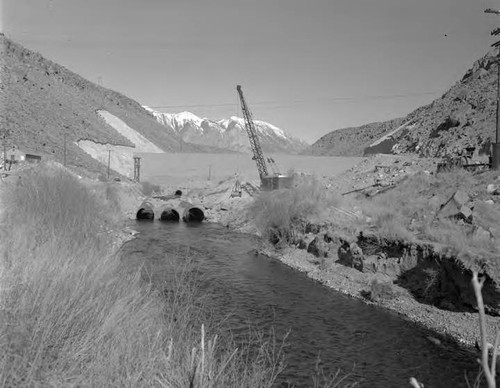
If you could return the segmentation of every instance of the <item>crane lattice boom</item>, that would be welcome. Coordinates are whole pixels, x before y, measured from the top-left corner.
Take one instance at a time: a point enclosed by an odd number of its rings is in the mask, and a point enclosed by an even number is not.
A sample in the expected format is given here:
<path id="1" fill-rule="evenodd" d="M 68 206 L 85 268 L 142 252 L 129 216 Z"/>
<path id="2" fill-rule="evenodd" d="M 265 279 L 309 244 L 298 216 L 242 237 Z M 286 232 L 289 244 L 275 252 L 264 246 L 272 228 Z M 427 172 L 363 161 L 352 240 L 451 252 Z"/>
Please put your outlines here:
<path id="1" fill-rule="evenodd" d="M 245 101 L 241 87 L 241 85 L 237 85 L 237 91 L 239 95 L 240 100 L 245 123 L 245 127 L 249 138 L 251 147 L 253 154 L 253 158 L 256 162 L 259 174 L 261 178 L 269 175 L 266 163 L 263 154 L 261 146 L 257 134 L 253 120 L 252 115 Z"/>

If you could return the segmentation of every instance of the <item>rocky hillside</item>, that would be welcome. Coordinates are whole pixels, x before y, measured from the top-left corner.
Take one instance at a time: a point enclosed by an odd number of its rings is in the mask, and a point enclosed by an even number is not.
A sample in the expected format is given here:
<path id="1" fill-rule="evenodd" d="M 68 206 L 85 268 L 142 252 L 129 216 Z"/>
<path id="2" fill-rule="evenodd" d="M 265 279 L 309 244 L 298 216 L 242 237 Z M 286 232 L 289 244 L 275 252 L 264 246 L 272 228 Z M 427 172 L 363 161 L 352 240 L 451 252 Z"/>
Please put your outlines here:
<path id="1" fill-rule="evenodd" d="M 490 52 L 474 63 L 472 68 L 454 85 L 444 94 L 430 104 L 417 109 L 405 117 L 381 123 L 369 124 L 361 127 L 338 130 L 325 135 L 305 151 L 309 154 L 328 155 L 362 155 L 364 150 L 383 134 L 394 130 L 403 123 L 410 122 L 410 124 L 390 136 L 378 152 L 391 152 L 396 154 L 409 152 L 431 157 L 439 157 L 450 154 L 469 146 L 475 147 L 480 153 L 485 154 L 489 152 L 490 144 L 494 139 L 495 133 L 497 68 L 495 64 L 496 58 L 496 53 Z M 368 152 L 378 151 L 373 149 Z"/>
<path id="2" fill-rule="evenodd" d="M 149 108 L 145 107 L 161 123 L 169 130 L 181 136 L 183 140 L 194 144 L 207 145 L 240 152 L 250 152 L 250 146 L 243 119 L 234 116 L 226 119 L 216 121 L 205 118 L 201 118 L 189 112 L 183 112 L 176 114 L 165 113 L 156 111 Z M 303 141 L 293 137 L 285 131 L 271 124 L 258 120 L 254 120 L 255 125 L 264 152 L 293 153 L 297 153 L 307 147 L 307 144 Z"/>
<path id="3" fill-rule="evenodd" d="M 132 143 L 104 121 L 96 112 L 103 109 L 124 121 L 127 125 L 151 141 L 163 151 L 174 152 L 179 150 L 179 138 L 175 132 L 167 130 L 161 125 L 135 101 L 119 93 L 99 86 L 85 79 L 62 66 L 46 59 L 41 55 L 25 48 L 0 34 L 1 67 L 0 120 L 2 131 L 6 130 L 6 139 L 7 147 L 15 146 L 22 151 L 40 154 L 45 159 L 50 158 L 62 162 L 64 153 L 64 144 L 66 139 L 67 164 L 95 172 L 102 171 L 106 167 L 93 159 L 76 144 L 82 140 L 90 140 L 96 143 L 134 147 Z M 206 151 L 208 148 L 197 145 L 184 144 L 184 151 Z"/>
<path id="4" fill-rule="evenodd" d="M 399 118 L 386 122 L 379 122 L 367 124 L 359 127 L 353 127 L 336 130 L 325 135 L 318 140 L 311 146 L 304 150 L 302 154 L 308 155 L 327 156 L 362 156 L 366 147 L 377 140 L 394 127 L 398 127 L 402 123 L 403 119 Z"/>

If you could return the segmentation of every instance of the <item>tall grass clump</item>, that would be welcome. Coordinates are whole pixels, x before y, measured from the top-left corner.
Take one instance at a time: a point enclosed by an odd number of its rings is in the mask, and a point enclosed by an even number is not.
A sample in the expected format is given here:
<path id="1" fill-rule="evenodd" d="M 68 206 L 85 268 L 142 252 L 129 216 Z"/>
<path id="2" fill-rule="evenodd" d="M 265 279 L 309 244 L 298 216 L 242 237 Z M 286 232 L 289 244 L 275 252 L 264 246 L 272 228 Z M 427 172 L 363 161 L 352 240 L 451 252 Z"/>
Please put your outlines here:
<path id="1" fill-rule="evenodd" d="M 370 217 L 370 222 L 377 233 L 383 238 L 395 240 L 413 241 L 416 236 L 427 239 L 433 239 L 434 233 L 429 230 L 436 226 L 437 218 L 433 216 L 439 211 L 439 206 L 443 203 L 459 189 L 473 184 L 471 173 L 464 170 L 452 170 L 452 171 L 433 176 L 422 173 L 409 177 L 393 189 L 364 201 L 360 205 L 364 214 Z M 439 194 L 438 202 L 430 203 L 435 193 Z M 443 230 L 443 225 L 438 226 Z"/>
<path id="2" fill-rule="evenodd" d="M 52 168 L 37 168 L 23 174 L 19 181 L 5 185 L 1 188 L 0 248 L 0 386 L 103 386 L 138 387 L 144 386 L 195 387 L 237 386 L 248 387 L 270 387 L 283 367 L 279 350 L 272 356 L 270 343 L 258 343 L 253 348 L 261 348 L 261 352 L 251 353 L 231 346 L 231 341 L 222 341 L 215 331 L 216 325 L 202 322 L 207 316 L 199 312 L 204 308 L 195 302 L 191 288 L 182 288 L 183 277 L 174 277 L 169 286 L 173 293 L 168 299 L 162 289 L 145 280 L 144 271 L 130 269 L 114 254 L 112 231 L 114 225 L 106 198 L 112 194 L 108 191 L 98 200 L 99 187 L 87 188 L 82 182 L 65 172 Z"/>
<path id="3" fill-rule="evenodd" d="M 252 203 L 248 210 L 248 217 L 252 219 L 264 238 L 276 245 L 294 243 L 298 233 L 303 233 L 307 223 L 313 220 L 320 218 L 323 213 L 326 213 L 329 207 L 338 205 L 340 199 L 332 193 L 325 189 L 314 176 L 296 177 L 294 188 L 284 189 L 260 193 Z"/>

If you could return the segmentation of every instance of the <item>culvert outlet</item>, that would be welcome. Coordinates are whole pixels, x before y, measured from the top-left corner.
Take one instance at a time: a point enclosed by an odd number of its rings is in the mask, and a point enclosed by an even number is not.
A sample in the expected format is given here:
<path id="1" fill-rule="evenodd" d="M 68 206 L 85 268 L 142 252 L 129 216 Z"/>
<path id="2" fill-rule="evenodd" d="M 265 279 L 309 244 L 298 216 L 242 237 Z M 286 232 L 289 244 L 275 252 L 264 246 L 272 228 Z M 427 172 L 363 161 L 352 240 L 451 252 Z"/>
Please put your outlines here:
<path id="1" fill-rule="evenodd" d="M 170 222 L 178 222 L 180 221 L 180 217 L 179 213 L 175 209 L 167 207 L 168 208 L 163 208 L 161 213 L 160 218 L 161 221 Z"/>
<path id="2" fill-rule="evenodd" d="M 136 217 L 139 220 L 154 220 L 154 213 L 153 206 L 150 202 L 146 201 L 142 203 L 137 212 Z"/>
<path id="3" fill-rule="evenodd" d="M 183 221 L 186 222 L 201 222 L 203 221 L 205 217 L 204 213 L 202 209 L 197 207 L 190 207 L 185 210 L 183 216 Z"/>

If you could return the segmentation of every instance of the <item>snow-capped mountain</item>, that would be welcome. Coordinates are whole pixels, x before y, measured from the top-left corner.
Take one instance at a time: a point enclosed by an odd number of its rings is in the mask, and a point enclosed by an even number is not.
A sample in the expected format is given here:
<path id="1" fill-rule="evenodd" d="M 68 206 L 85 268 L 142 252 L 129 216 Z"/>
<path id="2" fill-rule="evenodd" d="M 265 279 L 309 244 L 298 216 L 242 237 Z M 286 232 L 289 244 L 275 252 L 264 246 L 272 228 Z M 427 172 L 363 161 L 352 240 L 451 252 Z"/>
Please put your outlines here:
<path id="1" fill-rule="evenodd" d="M 217 121 L 205 118 L 201 118 L 189 112 L 183 112 L 174 114 L 159 112 L 145 106 L 144 108 L 152 114 L 156 119 L 160 123 L 179 134 L 184 141 L 196 144 L 208 145 L 235 151 L 246 152 L 250 152 L 250 144 L 243 119 L 233 116 L 227 119 L 223 119 Z M 305 142 L 292 136 L 283 130 L 271 124 L 258 120 L 254 120 L 255 127 L 258 132 L 260 141 L 264 152 L 298 153 L 308 146 Z"/>

